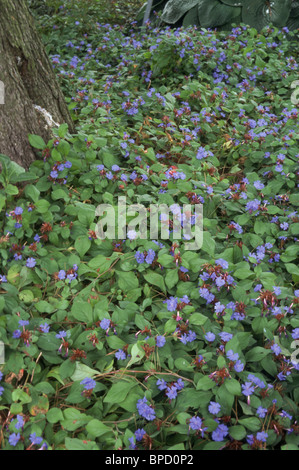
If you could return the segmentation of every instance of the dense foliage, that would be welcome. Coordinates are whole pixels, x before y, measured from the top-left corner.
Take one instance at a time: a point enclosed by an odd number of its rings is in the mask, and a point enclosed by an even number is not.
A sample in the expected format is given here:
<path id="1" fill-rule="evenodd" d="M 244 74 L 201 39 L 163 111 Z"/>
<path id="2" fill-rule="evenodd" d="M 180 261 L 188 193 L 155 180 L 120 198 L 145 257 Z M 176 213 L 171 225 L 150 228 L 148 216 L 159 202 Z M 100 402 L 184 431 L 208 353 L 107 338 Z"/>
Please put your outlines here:
<path id="1" fill-rule="evenodd" d="M 62 123 L 49 143 L 34 135 L 28 137 L 40 156 L 27 173 L 1 155 L 0 194 L 0 338 L 5 346 L 5 362 L 0 368 L 0 449 L 173 449 L 178 450 L 299 449 L 299 368 L 296 353 L 299 335 L 298 210 L 298 34 L 270 27 L 259 33 L 242 25 L 228 33 L 193 29 L 155 29 L 149 25 L 141 33 L 133 22 L 128 28 L 101 21 L 100 2 L 82 2 L 81 8 L 95 8 L 87 20 L 82 21 L 80 9 L 55 5 L 54 12 L 39 14 L 38 26 L 78 128 L 73 137 Z M 119 240 L 99 240 L 94 233 L 98 219 L 94 211 L 102 202 L 116 206 L 118 196 L 125 196 L 128 204 L 203 204 L 204 228 L 202 248 L 196 252 L 186 250 L 185 240 L 162 239 L 139 239 L 134 232 Z"/>
<path id="2" fill-rule="evenodd" d="M 186 27 L 191 25 L 206 28 L 219 28 L 225 30 L 231 29 L 233 24 L 238 25 L 242 22 L 247 25 L 255 28 L 259 31 L 264 27 L 270 24 L 280 28 L 287 27 L 291 30 L 299 29 L 299 4 L 298 0 L 274 0 L 270 2 L 267 0 L 153 0 L 151 11 L 151 19 L 155 20 L 156 15 L 160 13 L 159 18 L 165 23 L 178 26 L 182 25 Z M 145 10 L 145 4 L 138 16 L 140 20 Z"/>

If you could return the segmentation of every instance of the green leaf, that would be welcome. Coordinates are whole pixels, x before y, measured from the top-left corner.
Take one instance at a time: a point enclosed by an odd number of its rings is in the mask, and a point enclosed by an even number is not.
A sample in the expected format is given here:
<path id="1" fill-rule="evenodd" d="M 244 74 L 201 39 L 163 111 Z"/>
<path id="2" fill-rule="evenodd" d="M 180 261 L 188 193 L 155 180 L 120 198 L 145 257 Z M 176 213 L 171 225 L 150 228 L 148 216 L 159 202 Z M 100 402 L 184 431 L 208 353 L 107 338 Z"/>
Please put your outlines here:
<path id="1" fill-rule="evenodd" d="M 55 424 L 63 420 L 64 418 L 61 409 L 54 407 L 50 409 L 49 409 L 46 415 L 46 418 L 49 423 L 54 424 Z"/>
<path id="2" fill-rule="evenodd" d="M 212 379 L 207 376 L 202 376 L 198 381 L 196 386 L 196 390 L 201 390 L 206 391 L 211 389 L 214 388 L 216 384 L 215 383 Z"/>
<path id="3" fill-rule="evenodd" d="M 35 205 L 37 212 L 43 214 L 47 212 L 50 206 L 50 202 L 44 199 L 41 199 L 36 201 Z"/>
<path id="4" fill-rule="evenodd" d="M 26 404 L 31 402 L 32 400 L 32 398 L 24 391 L 19 388 L 12 391 L 12 400 L 15 401 L 20 401 L 21 404 Z"/>
<path id="5" fill-rule="evenodd" d="M 99 374 L 99 371 L 96 370 L 91 368 L 85 364 L 79 363 L 81 362 L 76 361 L 76 365 L 74 373 L 72 374 L 70 378 L 75 382 L 76 381 L 81 381 L 85 378 L 87 377 L 91 378 Z"/>
<path id="6" fill-rule="evenodd" d="M 71 309 L 71 314 L 73 318 L 79 321 L 89 324 L 93 321 L 92 307 L 90 303 L 79 300 L 74 303 Z"/>
<path id="7" fill-rule="evenodd" d="M 230 22 L 233 22 L 235 18 L 239 17 L 241 14 L 241 8 L 237 8 L 234 6 L 229 6 L 223 4 L 217 0 L 198 0 L 198 15 L 201 27 L 206 28 L 211 28 L 223 25 Z"/>
<path id="8" fill-rule="evenodd" d="M 270 24 L 273 24 L 274 26 L 281 27 L 285 26 L 289 16 L 290 12 L 291 0 L 285 0 L 273 1 L 270 9 L 268 5 L 260 0 L 251 0 L 247 5 L 242 7 L 242 21 L 246 24 L 260 31 L 261 29 Z"/>
<path id="9" fill-rule="evenodd" d="M 205 231 L 203 233 L 203 243 L 201 249 L 202 251 L 207 252 L 210 256 L 214 256 L 215 248 L 215 244 L 216 246 L 214 239 L 210 233 L 211 232 Z"/>
<path id="10" fill-rule="evenodd" d="M 208 319 L 209 318 L 200 313 L 195 313 L 191 315 L 189 319 L 189 323 L 190 325 L 194 325 L 201 326 L 205 324 Z"/>
<path id="11" fill-rule="evenodd" d="M 190 26 L 195 26 L 200 27 L 200 22 L 198 16 L 198 8 L 196 4 L 193 8 L 188 11 L 184 17 L 183 22 L 183 27 L 186 28 Z"/>
<path id="12" fill-rule="evenodd" d="M 180 0 L 169 0 L 166 5 L 163 12 L 162 16 L 162 20 L 167 23 L 173 24 L 177 22 L 183 15 L 197 4 L 198 0 L 186 0 L 183 2 Z"/>
<path id="13" fill-rule="evenodd" d="M 25 303 L 31 303 L 34 299 L 34 295 L 32 291 L 27 289 L 28 290 L 23 290 L 23 291 L 19 293 L 19 299 Z"/>
<path id="14" fill-rule="evenodd" d="M 239 424 L 244 426 L 244 427 L 248 429 L 252 432 L 256 432 L 260 430 L 262 425 L 259 419 L 255 417 L 247 417 L 249 418 L 245 418 L 239 419 Z"/>
<path id="15" fill-rule="evenodd" d="M 97 438 L 103 435 L 108 433 L 112 433 L 112 429 L 97 419 L 92 419 L 86 426 L 86 431 L 94 437 Z"/>
<path id="16" fill-rule="evenodd" d="M 40 192 L 34 185 L 30 184 L 31 185 L 26 185 L 25 189 L 25 193 L 26 197 L 30 198 L 35 204 L 38 200 L 40 196 Z"/>
<path id="17" fill-rule="evenodd" d="M 51 305 L 49 302 L 42 300 L 35 304 L 35 308 L 36 308 L 38 312 L 43 313 L 48 313 L 48 314 L 52 313 L 56 310 L 55 306 Z"/>
<path id="18" fill-rule="evenodd" d="M 91 245 L 91 240 L 86 236 L 80 236 L 76 239 L 75 244 L 75 248 L 77 251 L 80 257 L 81 259 L 89 249 Z"/>
<path id="19" fill-rule="evenodd" d="M 104 399 L 105 404 L 106 403 L 114 404 L 116 403 L 120 403 L 125 400 L 127 396 L 136 385 L 136 381 L 132 382 L 122 380 L 117 383 L 113 384 L 112 385 Z"/>
<path id="20" fill-rule="evenodd" d="M 6 194 L 8 194 L 10 196 L 17 195 L 19 192 L 18 188 L 15 186 L 11 184 L 8 184 L 5 189 Z"/>
<path id="21" fill-rule="evenodd" d="M 98 270 L 99 274 L 103 273 L 108 270 L 111 265 L 113 261 L 113 259 L 100 254 L 95 257 L 90 261 L 89 260 L 88 265 L 91 269 L 95 269 Z"/>
<path id="22" fill-rule="evenodd" d="M 166 292 L 166 289 L 163 276 L 155 272 L 151 271 L 145 274 L 144 273 L 144 278 L 148 283 L 158 287 L 159 288 L 164 292 Z"/>
<path id="23" fill-rule="evenodd" d="M 50 332 L 45 335 L 40 335 L 37 341 L 37 344 L 39 348 L 45 351 L 58 351 L 59 347 L 60 347 L 61 341 L 59 338 L 56 338 L 56 334 L 54 332 Z"/>
<path id="24" fill-rule="evenodd" d="M 140 361 L 145 355 L 145 351 L 141 348 L 140 344 L 137 343 L 133 345 L 133 346 L 130 353 L 131 357 L 127 365 L 128 369 L 132 364 L 134 364 Z"/>
<path id="25" fill-rule="evenodd" d="M 66 437 L 65 440 L 65 446 L 67 450 L 85 451 L 92 450 L 99 450 L 99 449 L 95 442 L 92 441 L 82 440 L 76 438 L 72 438 Z"/>
<path id="26" fill-rule="evenodd" d="M 76 363 L 70 360 L 71 359 L 67 359 L 60 365 L 59 370 L 60 378 L 65 379 L 73 375 L 76 368 Z"/>
<path id="27" fill-rule="evenodd" d="M 238 278 L 239 279 L 246 279 L 252 275 L 253 275 L 253 273 L 250 269 L 249 265 L 246 266 L 238 268 L 234 271 L 234 277 Z"/>
<path id="28" fill-rule="evenodd" d="M 68 131 L 68 124 L 66 123 L 64 123 L 60 125 L 58 129 L 58 134 L 60 138 L 64 138 Z"/>
<path id="29" fill-rule="evenodd" d="M 31 146 L 37 149 L 42 150 L 46 148 L 46 144 L 41 136 L 29 134 L 28 138 Z"/>
<path id="30" fill-rule="evenodd" d="M 171 289 L 178 283 L 179 279 L 178 273 L 177 269 L 173 269 L 171 270 L 167 270 L 167 273 L 165 277 L 165 283 L 168 289 Z"/>
<path id="31" fill-rule="evenodd" d="M 135 289 L 139 287 L 139 282 L 137 276 L 132 272 L 128 272 L 116 271 L 117 278 L 117 282 L 120 289 L 124 292 L 129 292 L 130 290 Z"/>
<path id="32" fill-rule="evenodd" d="M 182 358 L 177 358 L 175 361 L 175 366 L 177 370 L 188 371 L 194 370 L 193 369 L 193 367 L 186 359 Z"/>
<path id="33" fill-rule="evenodd" d="M 236 379 L 232 378 L 227 378 L 224 383 L 225 383 L 225 386 L 229 392 L 233 395 L 238 396 L 240 396 L 242 392 L 241 391 L 241 386 L 239 382 Z"/>
<path id="34" fill-rule="evenodd" d="M 285 265 L 286 269 L 289 273 L 294 275 L 299 276 L 299 270 L 298 266 L 293 263 L 286 263 Z"/>
<path id="35" fill-rule="evenodd" d="M 246 353 L 245 358 L 246 362 L 259 362 L 265 357 L 272 352 L 271 351 L 271 350 L 263 348 L 259 346 L 257 346 L 253 348 Z"/>
<path id="36" fill-rule="evenodd" d="M 241 425 L 236 425 L 229 428 L 229 433 L 232 438 L 238 441 L 239 441 L 243 440 L 246 436 L 247 432 L 245 427 Z"/>
<path id="37" fill-rule="evenodd" d="M 162 266 L 167 268 L 169 267 L 173 267 L 175 263 L 174 262 L 174 257 L 168 254 L 163 254 L 158 256 L 157 262 L 162 265 Z"/>

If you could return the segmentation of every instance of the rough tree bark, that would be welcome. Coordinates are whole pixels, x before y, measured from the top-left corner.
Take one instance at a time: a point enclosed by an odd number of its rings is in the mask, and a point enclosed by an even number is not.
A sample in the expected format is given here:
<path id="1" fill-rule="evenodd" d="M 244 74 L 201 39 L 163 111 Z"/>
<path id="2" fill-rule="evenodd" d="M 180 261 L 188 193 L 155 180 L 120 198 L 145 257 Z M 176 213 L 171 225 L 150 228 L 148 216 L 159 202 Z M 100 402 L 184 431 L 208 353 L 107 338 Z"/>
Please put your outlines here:
<path id="1" fill-rule="evenodd" d="M 74 131 L 73 123 L 50 61 L 45 51 L 41 40 L 36 30 L 33 18 L 30 13 L 25 0 L 0 0 L 0 80 L 1 90 L 4 85 L 4 104 L 2 104 L 0 95 L 0 153 L 5 154 L 24 168 L 28 168 L 30 164 L 36 157 L 35 150 L 29 145 L 28 134 L 36 134 L 41 136 L 46 142 L 52 137 L 51 130 L 41 112 L 35 107 L 38 106 L 46 110 L 52 117 L 55 122 L 60 124 L 68 123 L 70 132 Z"/>

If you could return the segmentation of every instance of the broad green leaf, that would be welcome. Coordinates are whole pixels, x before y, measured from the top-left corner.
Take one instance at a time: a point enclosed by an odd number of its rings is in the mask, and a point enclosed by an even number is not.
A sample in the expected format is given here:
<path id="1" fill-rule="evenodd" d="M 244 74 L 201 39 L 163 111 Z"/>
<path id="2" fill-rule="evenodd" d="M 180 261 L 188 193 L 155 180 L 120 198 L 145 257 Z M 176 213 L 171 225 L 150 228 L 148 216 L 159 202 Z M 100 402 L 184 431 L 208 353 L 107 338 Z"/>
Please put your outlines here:
<path id="1" fill-rule="evenodd" d="M 148 283 L 158 287 L 159 288 L 164 292 L 166 292 L 166 290 L 163 276 L 155 272 L 151 271 L 147 272 L 149 273 L 144 274 L 144 278 Z"/>
<path id="2" fill-rule="evenodd" d="M 112 385 L 104 399 L 104 402 L 112 404 L 119 403 L 120 403 L 125 400 L 127 396 L 136 385 L 136 381 L 132 382 L 123 380 L 120 380 L 119 382 L 112 384 Z"/>
<path id="3" fill-rule="evenodd" d="M 41 136 L 29 134 L 28 139 L 30 143 L 31 146 L 37 149 L 42 150 L 46 148 L 46 144 Z"/>

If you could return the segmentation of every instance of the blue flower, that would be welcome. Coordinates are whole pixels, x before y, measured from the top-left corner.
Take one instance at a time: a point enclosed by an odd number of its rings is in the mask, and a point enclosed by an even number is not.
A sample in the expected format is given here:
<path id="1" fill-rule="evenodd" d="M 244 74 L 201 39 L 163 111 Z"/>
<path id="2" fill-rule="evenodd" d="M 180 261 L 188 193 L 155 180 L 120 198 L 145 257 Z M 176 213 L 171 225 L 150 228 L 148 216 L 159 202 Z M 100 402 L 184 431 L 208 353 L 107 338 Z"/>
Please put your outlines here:
<path id="1" fill-rule="evenodd" d="M 125 360 L 126 358 L 126 353 L 122 350 L 120 349 L 115 353 L 115 357 L 119 360 Z"/>
<path id="2" fill-rule="evenodd" d="M 166 389 L 167 387 L 167 382 L 163 379 L 158 379 L 156 383 L 157 386 L 161 391 Z"/>
<path id="3" fill-rule="evenodd" d="M 271 349 L 275 355 L 276 356 L 280 355 L 281 351 L 281 349 L 279 345 L 275 343 L 271 346 Z"/>
<path id="4" fill-rule="evenodd" d="M 176 311 L 178 302 L 178 299 L 175 297 L 171 296 L 170 298 L 163 302 L 167 304 L 167 307 L 168 311 Z"/>
<path id="5" fill-rule="evenodd" d="M 43 332 L 44 333 L 48 333 L 50 328 L 50 327 L 47 323 L 43 323 L 45 324 L 41 324 L 39 327 L 39 330 Z"/>
<path id="6" fill-rule="evenodd" d="M 156 415 L 154 409 L 150 406 L 148 405 L 146 397 L 142 398 L 144 399 L 139 399 L 137 402 L 137 408 L 139 415 L 143 417 L 147 420 L 149 421 L 153 421 L 156 417 Z"/>
<path id="7" fill-rule="evenodd" d="M 242 384 L 242 391 L 243 395 L 248 396 L 252 395 L 254 392 L 254 387 L 251 382 L 245 382 L 245 384 Z"/>
<path id="8" fill-rule="evenodd" d="M 162 347 L 165 345 L 166 341 L 165 337 L 160 335 L 156 337 L 156 343 L 157 347 L 161 348 Z"/>
<path id="9" fill-rule="evenodd" d="M 212 342 L 214 341 L 216 337 L 214 333 L 210 332 L 207 332 L 205 336 L 205 338 L 208 342 Z"/>
<path id="10" fill-rule="evenodd" d="M 32 444 L 34 445 L 38 445 L 42 443 L 43 439 L 44 438 L 40 437 L 36 436 L 36 435 L 35 431 L 34 433 L 30 434 L 29 438 Z"/>
<path id="11" fill-rule="evenodd" d="M 217 429 L 212 432 L 212 439 L 217 442 L 222 442 L 227 435 L 228 433 L 228 428 L 226 425 L 222 424 L 220 424 L 217 428 Z"/>
<path id="12" fill-rule="evenodd" d="M 232 361 L 237 361 L 239 359 L 239 355 L 238 353 L 234 353 L 233 350 L 228 350 L 226 354 L 228 359 Z"/>
<path id="13" fill-rule="evenodd" d="M 62 339 L 66 337 L 67 336 L 67 332 L 65 331 L 60 331 L 59 333 L 55 335 L 56 337 L 57 338 Z"/>
<path id="14" fill-rule="evenodd" d="M 101 319 L 100 326 L 103 330 L 107 330 L 110 326 L 110 319 L 104 318 L 102 321 Z"/>
<path id="15" fill-rule="evenodd" d="M 21 215 L 23 213 L 23 209 L 20 207 L 16 207 L 14 211 L 14 214 L 17 215 Z"/>
<path id="16" fill-rule="evenodd" d="M 128 437 L 129 443 L 130 441 L 129 448 L 133 450 L 137 449 L 137 447 L 135 443 L 135 437 L 133 436 L 129 438 Z"/>
<path id="17" fill-rule="evenodd" d="M 177 381 L 177 382 L 174 383 L 174 385 L 178 390 L 182 390 L 183 389 L 185 385 L 184 382 L 180 377 Z"/>
<path id="18" fill-rule="evenodd" d="M 12 433 L 9 437 L 9 444 L 12 446 L 16 446 L 20 439 L 20 433 Z"/>
<path id="19" fill-rule="evenodd" d="M 221 339 L 223 342 L 227 342 L 231 340 L 233 336 L 231 333 L 226 332 L 223 332 L 219 333 L 219 335 Z"/>
<path id="20" fill-rule="evenodd" d="M 266 432 L 262 431 L 261 432 L 257 432 L 256 437 L 257 440 L 262 442 L 266 442 L 267 438 L 268 438 L 268 434 Z"/>
<path id="21" fill-rule="evenodd" d="M 60 270 L 58 273 L 58 279 L 63 280 L 66 278 L 66 272 L 64 270 Z"/>
<path id="22" fill-rule="evenodd" d="M 154 260 L 156 254 L 154 250 L 153 249 L 149 249 L 147 253 L 147 255 L 145 259 L 145 262 L 148 264 L 152 264 Z"/>
<path id="23" fill-rule="evenodd" d="M 246 205 L 246 210 L 248 210 L 250 214 L 251 213 L 258 210 L 261 203 L 261 201 L 257 199 L 253 199 L 255 200 L 249 201 Z"/>
<path id="24" fill-rule="evenodd" d="M 202 426 L 202 419 L 198 417 L 192 417 L 191 419 L 190 417 L 189 424 L 190 428 L 194 430 L 201 430 Z"/>
<path id="25" fill-rule="evenodd" d="M 84 385 L 84 389 L 87 390 L 92 390 L 96 385 L 96 381 L 88 377 L 84 379 L 79 383 L 82 385 Z"/>
<path id="26" fill-rule="evenodd" d="M 219 413 L 221 409 L 221 405 L 219 403 L 211 401 L 208 407 L 209 412 L 214 415 L 218 414 Z"/>
<path id="27" fill-rule="evenodd" d="M 265 418 L 266 415 L 268 410 L 266 409 L 268 408 L 264 408 L 261 406 L 260 405 L 257 409 L 256 413 L 258 417 L 263 418 Z"/>
<path id="28" fill-rule="evenodd" d="M 223 269 L 228 269 L 229 264 L 228 263 L 226 260 L 219 258 L 221 259 L 217 259 L 215 262 L 216 265 L 220 265 Z"/>
<path id="29" fill-rule="evenodd" d="M 244 369 L 245 365 L 239 360 L 238 359 L 234 365 L 234 370 L 239 373 L 240 371 L 241 373 Z"/>
<path id="30" fill-rule="evenodd" d="M 36 263 L 36 260 L 35 259 L 31 257 L 32 258 L 28 258 L 26 262 L 26 266 L 29 268 L 31 268 L 35 267 Z"/>
<path id="31" fill-rule="evenodd" d="M 264 188 L 264 184 L 262 183 L 258 180 L 253 183 L 253 184 L 256 189 L 261 190 Z"/>
<path id="32" fill-rule="evenodd" d="M 167 388 L 165 394 L 166 392 L 166 394 L 169 399 L 173 399 L 176 398 L 177 394 L 177 388 L 174 386 L 172 386 Z"/>
<path id="33" fill-rule="evenodd" d="M 134 434 L 135 434 L 136 441 L 141 441 L 143 437 L 146 433 L 146 432 L 142 427 L 141 429 L 137 429 Z"/>

